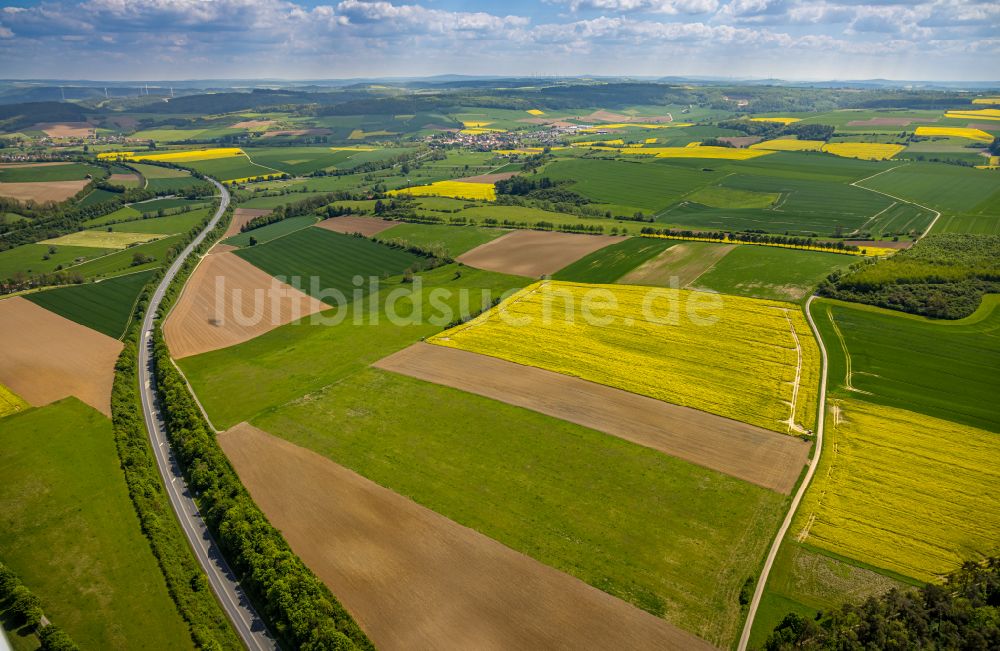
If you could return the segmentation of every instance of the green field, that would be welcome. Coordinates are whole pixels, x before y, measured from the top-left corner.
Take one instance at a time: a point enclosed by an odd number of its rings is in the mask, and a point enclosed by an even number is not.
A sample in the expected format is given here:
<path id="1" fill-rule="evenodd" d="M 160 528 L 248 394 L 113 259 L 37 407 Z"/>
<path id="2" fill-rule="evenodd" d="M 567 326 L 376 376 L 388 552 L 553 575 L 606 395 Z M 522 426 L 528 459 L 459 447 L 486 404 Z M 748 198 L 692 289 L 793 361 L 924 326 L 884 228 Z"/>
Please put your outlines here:
<path id="1" fill-rule="evenodd" d="M 194 169 L 204 175 L 215 178 L 220 181 L 226 181 L 280 173 L 280 171 L 252 163 L 246 156 L 233 156 L 233 157 L 204 160 L 185 163 L 183 165 Z"/>
<path id="2" fill-rule="evenodd" d="M 162 217 L 151 217 L 112 225 L 107 227 L 116 232 L 145 233 L 172 234 L 185 233 L 203 221 L 209 215 L 209 209 L 204 208 Z"/>
<path id="3" fill-rule="evenodd" d="M 604 284 L 613 283 L 632 270 L 648 260 L 654 258 L 663 251 L 675 245 L 675 241 L 660 239 L 634 237 L 603 248 L 591 253 L 553 274 L 553 279 Z"/>
<path id="4" fill-rule="evenodd" d="M 144 163 L 129 162 L 128 165 L 137 171 L 148 180 L 175 178 L 187 178 L 191 176 L 188 171 Z"/>
<path id="5" fill-rule="evenodd" d="M 90 260 L 109 253 L 112 249 L 102 249 L 91 247 L 69 246 L 53 246 L 42 244 L 34 243 L 22 245 L 5 251 L 0 251 L 0 278 L 12 278 L 19 272 L 29 276 L 54 271 L 57 266 L 67 267 L 80 259 Z M 42 259 L 47 256 L 48 260 Z"/>
<path id="6" fill-rule="evenodd" d="M 87 194 L 79 201 L 78 205 L 83 206 L 89 206 L 94 205 L 108 201 L 118 199 L 123 195 L 98 188 L 91 191 Z"/>
<path id="7" fill-rule="evenodd" d="M 320 195 L 323 192 L 294 192 L 284 195 L 262 196 L 256 196 L 250 195 L 250 199 L 240 202 L 238 207 L 252 209 L 272 209 L 282 205 L 293 203 L 304 200 L 311 197 Z"/>
<path id="8" fill-rule="evenodd" d="M 840 254 L 749 245 L 741 245 L 736 247 L 698 277 L 692 288 L 702 289 L 763 299 L 798 301 L 810 294 L 820 281 L 836 269 L 845 268 L 856 261 L 855 257 Z"/>
<path id="9" fill-rule="evenodd" d="M 309 147 L 247 148 L 245 150 L 251 160 L 260 165 L 273 168 L 295 176 L 307 175 L 313 172 L 330 168 L 335 168 L 338 164 L 346 161 L 359 152 L 346 150 L 334 151 L 327 147 Z"/>
<path id="10" fill-rule="evenodd" d="M 168 211 L 186 207 L 195 208 L 204 206 L 207 202 L 204 200 L 192 200 L 172 197 L 168 198 L 155 199 L 139 203 L 131 204 L 131 208 L 143 214 L 149 214 L 158 212 L 160 210 Z"/>
<path id="11" fill-rule="evenodd" d="M 168 250 L 181 242 L 182 234 L 159 239 L 148 243 L 126 249 L 71 267 L 68 271 L 81 274 L 88 279 L 98 277 L 109 277 L 137 271 L 143 271 L 161 266 L 166 258 Z M 154 259 L 150 262 L 139 265 L 133 265 L 134 257 L 137 253 Z"/>
<path id="12" fill-rule="evenodd" d="M 143 213 L 129 206 L 124 206 L 113 212 L 103 216 L 84 221 L 80 224 L 87 228 L 104 225 L 113 222 L 125 220 L 132 220 L 140 218 Z"/>
<path id="13" fill-rule="evenodd" d="M 684 198 L 689 201 L 710 207 L 721 208 L 768 208 L 774 205 L 781 197 L 781 193 L 775 192 L 760 192 L 723 186 L 712 186 L 699 189 Z"/>
<path id="14" fill-rule="evenodd" d="M 873 307 L 823 299 L 813 302 L 812 313 L 829 353 L 829 381 L 832 397 L 854 397 L 1000 433 L 1000 410 L 994 397 L 1000 394 L 1000 339 L 996 336 L 1000 325 L 1000 296 L 985 296 L 978 311 L 965 319 L 943 322 Z"/>
<path id="15" fill-rule="evenodd" d="M 408 223 L 395 226 L 376 235 L 377 239 L 398 241 L 429 250 L 439 250 L 448 256 L 455 257 L 507 233 L 506 230 L 473 226 L 459 226 L 428 224 L 412 224 Z"/>
<path id="16" fill-rule="evenodd" d="M 223 243 L 234 246 L 243 247 L 248 246 L 252 236 L 260 245 L 293 232 L 309 227 L 316 223 L 318 218 L 312 215 L 303 215 L 289 218 L 255 229 L 226 238 Z"/>
<path id="17" fill-rule="evenodd" d="M 142 532 L 122 476 L 109 419 L 73 397 L 42 408 L 32 409 L 3 420 L 0 429 L 0 504 L 4 504 L 0 529 L 0 557 L 42 601 L 46 616 L 65 630 L 82 649 L 192 649 L 192 643 L 187 628 L 170 597 L 156 561 Z M 18 637 L 17 648 L 37 648 Z"/>
<path id="18" fill-rule="evenodd" d="M 332 386 L 256 419 L 253 424 L 318 452 L 439 513 L 635 605 L 724 647 L 733 641 L 741 621 L 737 594 L 747 576 L 754 574 L 786 504 L 781 495 L 587 428 L 450 388 L 362 367 Z"/>
<path id="19" fill-rule="evenodd" d="M 62 316 L 114 338 L 121 338 L 133 314 L 135 303 L 143 287 L 154 272 L 150 270 L 107 279 L 99 282 L 55 288 L 46 291 L 26 294 L 24 298 Z"/>
<path id="20" fill-rule="evenodd" d="M 367 291 L 370 277 L 386 277 L 399 274 L 420 259 L 415 255 L 375 243 L 368 239 L 341 234 L 318 228 L 304 228 L 267 243 L 238 250 L 236 254 L 276 277 L 300 277 L 303 284 L 302 290 L 332 305 L 337 305 L 336 292 L 349 300 L 355 290 Z M 363 277 L 362 287 L 358 287 L 353 281 L 354 277 Z M 313 279 L 318 280 L 318 286 L 313 286 Z"/>
<path id="21" fill-rule="evenodd" d="M 0 182 L 7 183 L 14 183 L 79 180 L 91 175 L 95 177 L 100 177 L 104 175 L 103 169 L 83 163 L 70 163 L 54 165 L 30 166 L 0 167 Z"/>

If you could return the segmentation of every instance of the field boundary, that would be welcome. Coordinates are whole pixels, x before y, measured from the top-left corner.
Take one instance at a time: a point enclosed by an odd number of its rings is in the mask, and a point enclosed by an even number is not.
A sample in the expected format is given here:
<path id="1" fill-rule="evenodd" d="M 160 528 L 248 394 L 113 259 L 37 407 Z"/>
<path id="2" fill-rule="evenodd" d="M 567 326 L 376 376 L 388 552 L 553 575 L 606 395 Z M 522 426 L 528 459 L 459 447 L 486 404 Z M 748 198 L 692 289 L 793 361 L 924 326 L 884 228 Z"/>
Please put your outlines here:
<path id="1" fill-rule="evenodd" d="M 791 526 L 792 521 L 817 469 L 822 452 L 824 433 L 828 362 L 827 351 L 820 332 L 811 315 L 810 308 L 815 296 L 810 296 L 804 307 L 806 317 L 818 344 L 821 354 L 820 390 L 818 397 L 818 407 L 815 451 L 804 477 L 792 500 L 785 518 L 774 539 L 759 577 L 750 603 L 742 632 L 737 647 L 737 651 L 746 651 L 756 615 L 760 605 L 769 575 L 781 545 Z"/>
<path id="2" fill-rule="evenodd" d="M 941 216 L 941 212 L 919 203 L 907 200 L 888 193 L 870 188 L 859 184 L 877 176 L 908 166 L 911 163 L 905 163 L 853 182 L 850 185 L 886 196 L 898 202 L 909 204 L 928 211 L 934 213 L 934 217 L 930 224 L 920 234 L 916 241 L 918 241 L 930 233 L 932 229 Z"/>

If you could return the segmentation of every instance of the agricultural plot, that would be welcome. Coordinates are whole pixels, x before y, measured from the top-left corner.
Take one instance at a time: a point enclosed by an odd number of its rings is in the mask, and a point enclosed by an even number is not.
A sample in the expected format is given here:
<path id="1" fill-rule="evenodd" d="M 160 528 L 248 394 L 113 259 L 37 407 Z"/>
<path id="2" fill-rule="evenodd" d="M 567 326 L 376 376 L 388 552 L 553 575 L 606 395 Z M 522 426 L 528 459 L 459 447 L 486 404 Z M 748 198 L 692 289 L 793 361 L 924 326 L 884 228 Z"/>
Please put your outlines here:
<path id="1" fill-rule="evenodd" d="M 116 339 L 121 338 L 133 315 L 135 304 L 142 289 L 151 276 L 151 270 L 107 279 L 99 282 L 55 288 L 42 292 L 26 294 L 24 298 L 50 311 Z"/>
<path id="2" fill-rule="evenodd" d="M 811 294 L 820 281 L 835 270 L 844 269 L 855 261 L 852 257 L 831 253 L 786 249 L 758 246 L 736 246 L 688 285 L 693 289 L 701 289 L 736 295 L 773 300 L 799 301 Z"/>
<path id="3" fill-rule="evenodd" d="M 245 154 L 231 157 L 192 161 L 183 163 L 203 174 L 227 182 L 240 182 L 250 179 L 275 175 L 280 176 L 283 172 L 253 163 Z"/>
<path id="4" fill-rule="evenodd" d="M 167 211 L 171 211 L 183 208 L 199 208 L 208 204 L 206 200 L 196 200 L 173 197 L 171 198 L 160 198 L 133 204 L 130 207 L 146 215 L 153 213 L 157 213 L 161 210 Z"/>
<path id="5" fill-rule="evenodd" d="M 421 247 L 427 250 L 442 252 L 446 256 L 454 258 L 506 234 L 505 230 L 472 226 L 459 226 L 424 224 L 407 224 L 397 225 L 381 233 L 379 238 Z"/>
<path id="6" fill-rule="evenodd" d="M 312 215 L 302 215 L 289 218 L 249 231 L 242 232 L 225 239 L 223 243 L 231 246 L 242 247 L 249 246 L 251 238 L 255 239 L 259 245 L 282 237 L 299 230 L 305 229 L 315 224 L 318 218 Z"/>
<path id="7" fill-rule="evenodd" d="M 399 274 L 418 261 L 418 256 L 375 243 L 370 240 L 316 228 L 307 228 L 296 231 L 267 243 L 242 249 L 234 253 L 279 279 L 299 278 L 310 286 L 300 288 L 313 297 L 335 306 L 349 301 L 355 292 L 367 293 L 370 284 L 367 279 L 386 277 Z M 355 276 L 364 280 L 360 286 L 354 283 Z"/>
<path id="8" fill-rule="evenodd" d="M 780 200 L 782 194 L 774 192 L 759 192 L 722 186 L 712 186 L 699 189 L 685 196 L 685 200 L 715 208 L 754 208 L 765 209 L 771 207 Z"/>
<path id="9" fill-rule="evenodd" d="M 808 456 L 809 446 L 796 439 L 732 420 L 562 374 L 448 347 L 418 343 L 377 362 L 374 367 L 463 390 L 582 425 L 787 495 L 798 480 Z"/>
<path id="10" fill-rule="evenodd" d="M 278 170 L 294 176 L 302 176 L 321 170 L 335 169 L 341 163 L 348 160 L 359 152 L 350 150 L 343 150 L 335 151 L 328 147 L 295 147 L 255 148 L 245 150 L 252 161 L 260 165 Z"/>
<path id="11" fill-rule="evenodd" d="M 176 191 L 181 192 L 194 185 L 203 182 L 192 177 L 189 171 L 141 163 L 129 162 L 128 165 L 140 173 L 146 181 L 146 188 L 152 191 Z"/>
<path id="12" fill-rule="evenodd" d="M 586 255 L 605 247 L 623 241 L 622 237 L 601 236 L 565 233 L 521 230 L 509 233 L 473 249 L 458 257 L 458 261 L 473 267 L 508 274 L 525 276 L 534 278 L 555 272 Z"/>
<path id="13" fill-rule="evenodd" d="M 11 198 L 22 202 L 33 201 L 37 203 L 54 202 L 61 202 L 71 198 L 85 188 L 90 181 L 86 179 L 79 180 L 38 182 L 0 183 L 0 196 Z"/>
<path id="14" fill-rule="evenodd" d="M 0 165 L 0 183 L 30 183 L 45 182 L 74 181 L 85 179 L 89 176 L 103 176 L 104 172 L 101 168 L 83 163 L 75 163 L 33 164 L 22 164 Z"/>
<path id="15" fill-rule="evenodd" d="M 937 321 L 877 308 L 822 299 L 813 303 L 812 314 L 830 354 L 829 379 L 835 396 L 856 398 L 1000 433 L 1000 413 L 993 398 L 1000 390 L 1000 377 L 993 371 L 1000 366 L 1000 348 L 994 335 L 1000 327 L 1000 300 L 988 295 L 979 310 L 971 316 L 957 321 Z"/>
<path id="16" fill-rule="evenodd" d="M 31 410 L 3 420 L 0 430 L 0 474 L 0 501 L 4 506 L 0 540 L 4 561 L 42 601 L 47 616 L 65 630 L 81 648 L 108 649 L 193 649 L 188 629 L 170 597 L 156 561 L 143 534 L 124 482 L 109 419 L 72 397 L 45 407 Z M 29 638 L 18 638 L 17 642 L 27 643 Z"/>
<path id="17" fill-rule="evenodd" d="M 544 648 L 565 645 L 644 649 L 684 648 L 709 650 L 714 647 L 656 617 L 553 569 L 431 511 L 315 453 L 243 424 L 220 435 L 220 443 L 253 497 L 303 560 L 323 579 L 364 626 L 365 631 L 381 649 L 407 649 L 449 646 L 459 641 L 466 647 Z M 427 602 L 448 606 L 429 611 Z"/>
<path id="18" fill-rule="evenodd" d="M 645 238 L 630 238 L 605 247 L 583 257 L 553 274 L 553 279 L 576 282 L 599 283 L 614 283 L 649 260 L 656 257 L 677 243 L 668 240 Z"/>
<path id="19" fill-rule="evenodd" d="M 104 255 L 71 267 L 69 271 L 78 273 L 87 279 L 96 278 L 105 278 L 160 267 L 168 256 L 169 250 L 180 243 L 182 236 L 176 235 L 160 238 L 156 240 Z"/>
<path id="20" fill-rule="evenodd" d="M 834 402 L 827 435 L 831 440 L 817 470 L 816 481 L 801 504 L 791 531 L 798 541 L 925 582 L 953 570 L 969 559 L 996 554 L 999 548 L 994 534 L 1000 527 L 1000 499 L 990 488 L 1000 482 L 1000 441 L 994 433 L 887 406 L 851 399 Z"/>
<path id="21" fill-rule="evenodd" d="M 493 183 L 479 183 L 460 181 L 438 181 L 429 185 L 408 187 L 389 191 L 388 195 L 434 196 L 451 197 L 465 199 L 492 201 L 496 200 L 495 187 Z"/>
<path id="22" fill-rule="evenodd" d="M 96 249 L 91 247 L 75 246 L 52 246 L 36 243 L 21 245 L 5 251 L 0 251 L 0 278 L 13 278 L 20 273 L 28 276 L 52 272 L 59 266 L 65 267 L 109 253 L 112 249 Z"/>
<path id="23" fill-rule="evenodd" d="M 371 237 L 396 226 L 399 222 L 375 218 L 355 216 L 343 216 L 326 219 L 318 223 L 317 227 L 335 232 L 347 234 L 359 233 L 366 237 Z"/>
<path id="24" fill-rule="evenodd" d="M 784 506 L 783 495 L 577 425 L 443 386 L 371 369 L 361 370 L 335 384 L 255 419 L 255 425 L 318 453 L 460 524 L 633 604 L 715 644 L 725 646 L 735 638 L 740 620 L 736 596 L 744 580 L 757 566 Z"/>
<path id="25" fill-rule="evenodd" d="M 0 419 L 30 408 L 30 405 L 5 386 L 0 383 Z"/>
<path id="26" fill-rule="evenodd" d="M 103 249 L 123 249 L 164 237 L 164 234 L 158 233 L 110 232 L 106 231 L 79 231 L 48 240 L 43 240 L 41 244 L 58 247 L 62 246 L 89 247 Z"/>
<path id="27" fill-rule="evenodd" d="M 161 217 L 150 217 L 111 225 L 107 227 L 114 232 L 137 234 L 144 233 L 157 234 L 169 234 L 167 235 L 186 233 L 204 221 L 209 214 L 209 209 L 198 209 Z"/>
<path id="28" fill-rule="evenodd" d="M 239 234 L 243 226 L 253 219 L 257 217 L 269 214 L 272 211 L 268 209 L 236 208 L 224 234 L 223 239 Z"/>
<path id="29" fill-rule="evenodd" d="M 88 192 L 78 203 L 79 206 L 90 206 L 95 205 L 120 198 L 119 194 L 100 188 L 96 188 Z"/>
<path id="30" fill-rule="evenodd" d="M 228 253 L 211 253 L 203 257 L 163 325 L 164 336 L 173 358 L 181 358 L 231 346 L 260 335 L 287 323 L 300 320 L 327 307 L 325 304 L 282 282 L 235 255 Z"/>
<path id="31" fill-rule="evenodd" d="M 428 339 L 430 343 L 467 350 L 576 377 L 781 432 L 811 431 L 815 419 L 819 368 L 818 351 L 801 311 L 787 304 L 663 288 L 654 290 L 632 286 L 610 285 L 596 286 L 553 281 L 533 284 L 474 320 Z M 601 318 L 587 318 L 588 312 Z"/>
<path id="32" fill-rule="evenodd" d="M 9 343 L 0 348 L 0 382 L 34 406 L 45 405 L 72 395 L 105 414 L 110 414 L 110 398 L 114 364 L 122 347 L 121 342 L 56 314 L 19 296 L 0 300 L 0 339 Z"/>

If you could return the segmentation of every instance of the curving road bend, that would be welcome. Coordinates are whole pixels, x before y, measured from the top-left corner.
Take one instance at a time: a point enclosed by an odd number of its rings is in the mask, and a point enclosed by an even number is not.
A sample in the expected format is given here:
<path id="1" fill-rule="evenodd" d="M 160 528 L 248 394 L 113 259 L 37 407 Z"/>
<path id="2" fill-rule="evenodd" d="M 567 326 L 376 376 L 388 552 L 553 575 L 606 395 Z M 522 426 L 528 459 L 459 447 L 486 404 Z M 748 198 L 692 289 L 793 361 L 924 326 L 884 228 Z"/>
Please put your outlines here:
<path id="1" fill-rule="evenodd" d="M 822 451 L 825 417 L 825 403 L 828 365 L 827 352 L 820 333 L 811 315 L 810 308 L 815 296 L 810 296 L 805 306 L 806 316 L 820 349 L 822 362 L 820 392 L 818 398 L 818 406 L 815 453 L 811 460 L 805 476 L 794 497 L 784 520 L 771 546 L 761 573 L 758 579 L 738 645 L 738 651 L 746 651 L 755 617 L 766 586 L 767 580 L 780 547 L 789 529 L 795 514 L 805 493 L 809 486 L 817 468 Z"/>
<path id="2" fill-rule="evenodd" d="M 218 601 L 229 618 L 245 646 L 252 651 L 278 649 L 278 645 L 271 636 L 242 589 L 203 520 L 166 437 L 164 420 L 155 397 L 155 377 L 152 361 L 154 320 L 167 288 L 186 259 L 216 225 L 229 205 L 230 196 L 225 187 L 209 178 L 222 194 L 218 210 L 205 228 L 181 253 L 169 268 L 153 294 L 143 320 L 138 351 L 141 403 L 154 454 L 173 509 Z"/>

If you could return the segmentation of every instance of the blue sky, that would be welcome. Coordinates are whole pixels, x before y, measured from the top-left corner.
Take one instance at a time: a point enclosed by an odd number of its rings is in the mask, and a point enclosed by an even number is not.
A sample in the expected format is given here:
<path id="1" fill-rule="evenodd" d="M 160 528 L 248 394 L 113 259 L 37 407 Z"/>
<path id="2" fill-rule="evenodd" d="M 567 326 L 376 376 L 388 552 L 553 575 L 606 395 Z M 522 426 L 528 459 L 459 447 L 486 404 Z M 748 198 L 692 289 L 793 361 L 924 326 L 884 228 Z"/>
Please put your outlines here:
<path id="1" fill-rule="evenodd" d="M 700 75 L 802 79 L 864 79 L 994 80 L 1000 77 L 1000 3 L 996 0 L 916 0 L 908 2 L 837 0 L 512 0 L 505 2 L 438 0 L 312 2 L 304 0 L 56 0 L 0 2 L 0 78 L 166 79 L 279 77 L 288 79 L 434 75 L 443 73 L 520 75 Z"/>

